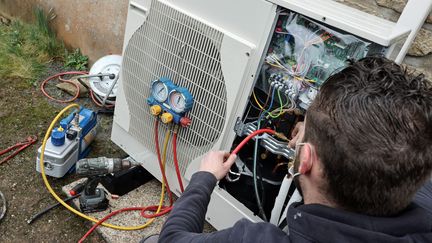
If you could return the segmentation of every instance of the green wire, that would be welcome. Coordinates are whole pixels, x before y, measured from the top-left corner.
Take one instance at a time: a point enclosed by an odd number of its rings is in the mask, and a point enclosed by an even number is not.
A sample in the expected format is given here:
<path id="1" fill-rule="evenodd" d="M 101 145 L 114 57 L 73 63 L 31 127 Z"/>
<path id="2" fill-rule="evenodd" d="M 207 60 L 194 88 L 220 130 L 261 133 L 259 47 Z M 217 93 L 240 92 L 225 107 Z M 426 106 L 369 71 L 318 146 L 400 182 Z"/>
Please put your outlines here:
<path id="1" fill-rule="evenodd" d="M 272 112 L 268 112 L 268 117 L 270 117 L 274 119 L 278 118 L 279 116 L 283 114 L 283 109 L 285 105 L 283 104 L 282 99 L 280 93 L 280 92 L 281 91 L 277 90 L 278 97 L 280 104 L 279 114 L 275 115 L 272 114 Z M 288 105 L 288 100 L 287 103 Z"/>

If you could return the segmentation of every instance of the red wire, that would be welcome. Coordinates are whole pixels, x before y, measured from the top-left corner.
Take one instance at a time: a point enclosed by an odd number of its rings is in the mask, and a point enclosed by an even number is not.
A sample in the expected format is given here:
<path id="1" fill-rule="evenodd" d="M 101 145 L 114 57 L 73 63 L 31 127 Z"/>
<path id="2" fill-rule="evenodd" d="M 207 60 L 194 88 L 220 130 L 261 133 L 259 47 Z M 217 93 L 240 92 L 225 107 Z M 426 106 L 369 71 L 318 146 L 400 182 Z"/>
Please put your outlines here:
<path id="1" fill-rule="evenodd" d="M 69 80 L 65 80 L 60 77 L 66 75 L 72 75 L 70 74 L 77 75 L 77 74 L 80 75 L 87 74 L 87 72 L 75 71 L 71 71 L 69 72 L 65 72 L 59 73 L 49 77 L 42 82 L 40 88 L 43 94 L 50 99 L 61 103 L 68 103 L 73 101 L 78 98 L 80 91 L 79 85 Z M 68 100 L 60 100 L 53 97 L 48 94 L 45 89 L 46 84 L 51 80 L 55 78 L 59 78 L 60 81 L 63 82 L 69 83 L 75 86 L 77 90 L 77 91 L 74 97 Z"/>
<path id="2" fill-rule="evenodd" d="M 141 210 L 141 216 L 148 219 L 158 217 L 164 215 L 172 210 L 172 206 L 166 207 L 167 206 L 163 206 L 161 211 L 159 213 L 149 214 L 144 213 L 147 211 L 155 212 L 159 206 L 158 205 L 154 205 L 152 206 L 148 206 Z"/>
<path id="3" fill-rule="evenodd" d="M 63 103 L 67 103 L 71 102 L 75 100 L 79 97 L 80 91 L 79 85 L 69 80 L 64 79 L 60 78 L 65 75 L 83 75 L 88 74 L 88 72 L 80 71 L 70 71 L 68 72 L 63 72 L 49 77 L 42 82 L 40 88 L 43 94 L 48 98 L 57 102 Z M 61 82 L 65 82 L 73 85 L 76 87 L 77 91 L 74 97 L 68 100 L 63 100 L 57 99 L 51 96 L 46 92 L 45 87 L 48 82 L 54 78 L 58 78 Z M 95 98 L 93 91 L 90 88 L 89 90 L 91 99 L 97 106 L 102 107 L 104 106 Z M 105 105 L 106 108 L 112 108 L 116 105 Z"/>
<path id="4" fill-rule="evenodd" d="M 170 191 L 164 168 L 161 159 L 158 136 L 158 128 L 159 122 L 160 121 L 156 120 L 155 125 L 155 143 L 157 154 L 158 160 L 163 178 L 169 195 L 170 201 L 170 207 L 163 207 L 162 211 L 156 214 L 146 214 L 145 211 L 150 211 L 154 212 L 157 211 L 158 205 L 156 205 L 145 207 L 138 207 L 126 208 L 115 211 L 112 212 L 97 222 L 78 242 L 81 243 L 101 224 L 113 216 L 122 212 L 128 211 L 139 210 L 141 211 L 141 216 L 148 218 L 153 218 L 158 217 L 167 213 L 171 211 L 173 202 L 172 195 L 171 191 Z M 235 148 L 231 154 L 237 154 L 240 150 L 248 141 L 254 137 L 259 134 L 266 133 L 275 134 L 276 132 L 270 129 L 260 129 L 255 131 L 249 135 Z M 176 156 L 176 133 L 174 133 L 173 142 L 174 158 L 176 169 L 177 174 L 182 191 L 183 193 L 183 186 L 181 182 L 180 172 L 178 168 L 178 162 Z"/>
<path id="5" fill-rule="evenodd" d="M 90 96 L 92 100 L 96 105 L 100 107 L 105 107 L 95 98 L 94 93 L 90 88 Z M 106 108 L 112 108 L 116 105 L 105 105 Z"/>
<path id="6" fill-rule="evenodd" d="M 184 192 L 184 188 L 183 185 L 180 171 L 179 166 L 178 160 L 177 157 L 177 134 L 178 133 L 174 132 L 172 141 L 173 145 L 173 151 L 174 163 L 177 176 L 178 181 L 179 183 L 180 189 L 182 193 Z"/>
<path id="7" fill-rule="evenodd" d="M 118 210 L 112 212 L 97 222 L 78 242 L 81 243 L 95 230 L 98 226 L 113 216 L 118 214 L 122 212 L 129 211 L 142 210 L 145 208 L 141 207 L 132 207 L 128 208 L 125 208 Z"/>
<path id="8" fill-rule="evenodd" d="M 158 160 L 162 175 L 169 196 L 170 202 L 170 207 L 163 206 L 162 211 L 156 214 L 146 214 L 147 211 L 155 212 L 160 205 L 156 205 L 144 207 L 139 207 L 125 208 L 118 210 L 112 212 L 97 222 L 79 241 L 79 243 L 83 242 L 98 226 L 113 216 L 125 211 L 130 211 L 137 210 L 141 211 L 140 214 L 145 218 L 153 218 L 161 216 L 171 211 L 173 202 L 173 198 L 166 176 L 163 164 L 162 165 L 160 150 L 158 132 L 158 128 L 159 122 L 160 121 L 156 120 L 155 125 L 155 143 L 157 154 Z"/>
<path id="9" fill-rule="evenodd" d="M 159 141 L 158 132 L 159 121 L 160 120 L 156 119 L 155 124 L 155 129 L 154 127 L 155 133 L 155 138 L 154 136 L 155 142 L 155 146 L 156 148 L 159 165 L 161 172 L 165 185 L 166 186 L 170 201 L 170 205 L 174 204 L 173 203 L 173 200 L 172 195 L 165 172 L 164 167 L 164 166 L 162 163 L 162 161 L 160 151 Z"/>
<path id="10" fill-rule="evenodd" d="M 265 128 L 266 129 L 260 129 L 255 131 L 249 135 L 235 148 L 231 154 L 232 154 L 236 155 L 247 142 L 254 137 L 259 134 L 266 133 L 274 134 L 277 133 L 273 130 Z"/>

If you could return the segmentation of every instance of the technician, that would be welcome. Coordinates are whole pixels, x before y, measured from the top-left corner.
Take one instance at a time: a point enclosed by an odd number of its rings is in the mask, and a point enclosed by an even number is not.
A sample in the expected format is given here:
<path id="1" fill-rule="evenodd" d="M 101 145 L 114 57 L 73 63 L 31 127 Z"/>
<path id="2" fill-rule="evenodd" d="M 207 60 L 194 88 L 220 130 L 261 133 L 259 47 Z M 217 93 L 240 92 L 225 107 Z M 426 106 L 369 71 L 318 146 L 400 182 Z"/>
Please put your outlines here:
<path id="1" fill-rule="evenodd" d="M 200 171 L 194 174 L 186 190 L 176 203 L 160 234 L 159 242 L 165 243 L 200 242 L 355 242 L 432 242 L 432 186 L 430 180 L 432 173 L 432 85 L 421 76 L 410 76 L 402 67 L 384 58 L 373 57 L 362 59 L 329 78 L 323 85 L 318 96 L 308 110 L 304 126 L 298 125 L 293 140 L 296 151 L 294 170 L 300 174 L 294 178 L 303 195 L 304 203 L 298 203 L 290 206 L 287 217 L 289 229 L 288 234 L 269 223 L 253 223 L 246 219 L 240 220 L 231 228 L 211 233 L 202 233 L 207 208 L 211 194 L 218 180 L 222 179 L 235 161 L 235 157 L 220 151 L 208 153 L 202 161 Z M 426 183 L 422 190 L 417 192 Z"/>

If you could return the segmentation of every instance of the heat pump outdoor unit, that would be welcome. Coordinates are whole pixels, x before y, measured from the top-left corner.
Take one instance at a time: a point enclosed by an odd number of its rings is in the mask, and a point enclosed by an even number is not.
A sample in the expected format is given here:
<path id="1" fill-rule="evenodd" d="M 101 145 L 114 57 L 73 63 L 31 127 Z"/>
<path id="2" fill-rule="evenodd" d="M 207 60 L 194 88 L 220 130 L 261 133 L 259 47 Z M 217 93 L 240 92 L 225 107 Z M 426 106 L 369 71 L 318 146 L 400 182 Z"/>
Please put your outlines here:
<path id="1" fill-rule="evenodd" d="M 148 101 L 154 81 L 164 78 L 171 80 L 174 86 L 187 88 L 193 98 L 193 107 L 186 115 L 191 121 L 191 125 L 179 130 L 177 151 L 181 174 L 186 185 L 192 174 L 198 170 L 201 158 L 209 150 L 231 150 L 243 135 L 238 126 L 253 128 L 258 114 L 252 97 L 262 101 L 270 96 L 269 89 L 277 94 L 274 107 L 283 107 L 286 101 L 289 107 L 299 111 L 274 122 L 277 126 L 292 127 L 319 91 L 320 84 L 333 72 L 344 66 L 346 59 L 358 59 L 368 55 L 383 55 L 401 62 L 430 8 L 430 1 L 410 0 L 398 22 L 394 23 L 329 0 L 130 0 L 123 51 L 123 59 L 119 82 L 112 135 L 112 140 L 158 179 L 162 180 L 155 150 L 154 135 L 155 116 L 151 115 Z M 246 194 L 254 194 L 248 189 L 250 169 L 248 156 L 240 155 L 236 163 L 238 175 L 242 174 L 242 179 L 234 182 L 223 181 L 214 190 L 206 218 L 217 230 L 232 226 L 239 218 L 247 218 L 257 222 L 262 220 L 252 200 Z M 260 160 L 288 161 L 293 152 L 274 141 L 262 139 Z M 281 184 L 282 178 L 286 171 L 278 171 L 279 177 L 270 171 L 280 169 L 272 164 L 271 168 L 264 165 L 261 169 L 261 180 L 276 191 Z M 180 191 L 173 164 L 172 147 L 168 146 L 167 175 L 172 191 L 179 195 Z M 161 145 L 165 134 L 174 125 L 161 123 L 159 127 L 159 141 Z M 274 203 L 274 196 L 269 188 L 268 201 Z M 162 105 L 162 110 L 170 107 Z M 271 203 L 267 207 L 271 209 Z"/>

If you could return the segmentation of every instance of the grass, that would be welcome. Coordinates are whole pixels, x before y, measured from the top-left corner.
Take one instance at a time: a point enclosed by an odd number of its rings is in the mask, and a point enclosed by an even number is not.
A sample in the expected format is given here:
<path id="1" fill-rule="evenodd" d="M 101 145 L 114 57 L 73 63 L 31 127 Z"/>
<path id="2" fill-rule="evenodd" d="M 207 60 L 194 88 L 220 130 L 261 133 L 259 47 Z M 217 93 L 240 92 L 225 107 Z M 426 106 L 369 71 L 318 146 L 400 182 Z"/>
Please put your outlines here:
<path id="1" fill-rule="evenodd" d="M 56 38 L 56 34 L 50 27 L 50 22 L 55 16 L 51 13 L 45 14 L 42 9 L 36 8 L 34 12 L 35 20 L 33 24 L 24 23 L 18 20 L 13 20 L 10 25 L 0 25 L 0 79 L 19 79 L 24 80 L 32 84 L 36 83 L 47 69 L 47 65 L 55 58 L 63 60 L 67 55 L 67 51 L 63 43 Z"/>

